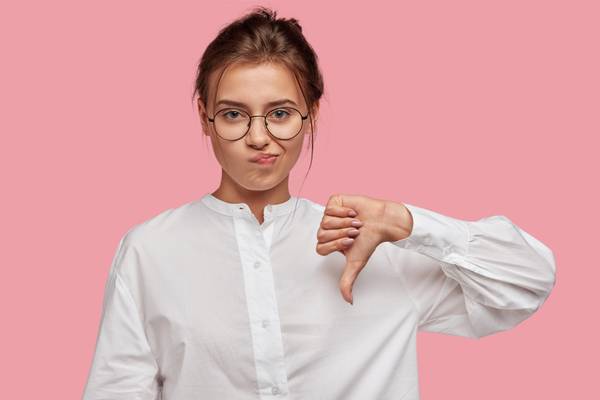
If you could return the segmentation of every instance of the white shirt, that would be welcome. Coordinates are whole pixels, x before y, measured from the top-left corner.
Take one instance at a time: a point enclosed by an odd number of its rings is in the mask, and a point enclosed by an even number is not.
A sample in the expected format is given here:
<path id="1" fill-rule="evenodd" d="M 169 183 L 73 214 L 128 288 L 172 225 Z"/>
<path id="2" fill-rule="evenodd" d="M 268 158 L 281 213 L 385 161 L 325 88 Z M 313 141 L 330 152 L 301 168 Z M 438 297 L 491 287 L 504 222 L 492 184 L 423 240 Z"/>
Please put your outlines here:
<path id="1" fill-rule="evenodd" d="M 238 400 L 251 399 L 366 400 L 419 399 L 416 335 L 418 330 L 477 338 L 514 327 L 537 310 L 551 292 L 555 281 L 555 260 L 551 249 L 503 216 L 493 216 L 474 221 L 460 220 L 405 203 L 413 217 L 413 230 L 407 239 L 379 244 L 353 285 L 354 306 L 344 301 L 338 284 L 346 261 L 339 251 L 323 256 L 316 253 L 317 233 L 325 206 L 294 195 L 284 203 L 266 205 L 262 226 L 245 203 L 227 203 L 208 193 L 193 201 L 164 211 L 126 231 L 120 242 L 107 279 L 94 357 L 84 391 L 83 400 Z"/>

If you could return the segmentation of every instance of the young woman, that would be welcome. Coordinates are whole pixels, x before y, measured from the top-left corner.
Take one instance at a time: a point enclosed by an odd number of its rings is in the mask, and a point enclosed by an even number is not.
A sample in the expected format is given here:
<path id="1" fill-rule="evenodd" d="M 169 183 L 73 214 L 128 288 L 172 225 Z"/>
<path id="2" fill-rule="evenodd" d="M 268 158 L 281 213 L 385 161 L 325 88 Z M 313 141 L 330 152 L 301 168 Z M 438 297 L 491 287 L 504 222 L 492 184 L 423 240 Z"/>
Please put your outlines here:
<path id="1" fill-rule="evenodd" d="M 223 174 L 218 189 L 184 205 L 165 211 L 129 229 L 121 239 L 108 276 L 94 357 L 83 396 L 84 400 L 117 399 L 130 400 L 265 399 L 419 399 L 416 345 L 417 330 L 476 338 L 512 328 L 535 312 L 551 292 L 556 277 L 553 251 L 502 215 L 471 221 L 460 220 L 409 204 L 357 195 L 333 194 L 325 206 L 289 194 L 288 175 L 298 159 L 306 136 L 312 145 L 323 83 L 316 56 L 295 19 L 278 19 L 274 11 L 260 8 L 224 28 L 206 50 L 199 65 L 195 91 L 203 131 L 210 140 Z"/>

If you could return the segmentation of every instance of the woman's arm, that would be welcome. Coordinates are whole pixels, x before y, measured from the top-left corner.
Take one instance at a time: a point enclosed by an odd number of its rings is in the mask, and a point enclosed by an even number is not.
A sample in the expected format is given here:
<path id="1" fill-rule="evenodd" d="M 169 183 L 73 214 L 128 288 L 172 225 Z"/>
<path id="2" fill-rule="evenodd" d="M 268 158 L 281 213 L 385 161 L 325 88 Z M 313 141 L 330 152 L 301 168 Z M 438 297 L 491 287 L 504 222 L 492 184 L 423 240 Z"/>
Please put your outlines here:
<path id="1" fill-rule="evenodd" d="M 403 239 L 396 240 L 390 235 L 392 246 L 385 246 L 392 265 L 401 273 L 407 289 L 419 313 L 419 330 L 437 332 L 476 338 L 512 328 L 535 312 L 548 297 L 555 283 L 555 261 L 553 253 L 547 246 L 502 215 L 489 216 L 475 221 L 467 221 L 454 218 L 423 208 L 408 204 L 393 203 L 385 219 L 391 223 L 391 231 L 404 232 Z M 406 213 L 404 206 L 408 209 L 412 217 L 412 230 L 406 238 L 406 219 L 398 217 Z M 408 255 L 400 249 L 414 250 L 413 255 Z M 394 223 L 400 225 L 394 229 Z"/>
<path id="2" fill-rule="evenodd" d="M 127 233 L 121 240 L 113 260 L 105 287 L 105 292 L 95 350 L 92 363 L 84 390 L 83 400 L 102 400 L 106 399 L 117 400 L 155 400 L 158 396 L 158 366 L 147 339 L 137 306 L 125 282 L 120 275 L 120 270 L 133 266 L 137 259 L 134 248 Z"/>

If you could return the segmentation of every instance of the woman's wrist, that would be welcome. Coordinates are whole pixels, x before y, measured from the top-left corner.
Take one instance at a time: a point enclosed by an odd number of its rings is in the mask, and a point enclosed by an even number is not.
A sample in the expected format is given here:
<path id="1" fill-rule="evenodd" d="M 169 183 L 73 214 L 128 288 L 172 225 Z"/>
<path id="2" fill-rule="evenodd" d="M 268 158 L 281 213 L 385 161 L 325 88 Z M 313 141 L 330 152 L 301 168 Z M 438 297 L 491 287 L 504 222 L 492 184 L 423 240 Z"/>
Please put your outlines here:
<path id="1" fill-rule="evenodd" d="M 393 242 L 404 239 L 410 235 L 412 231 L 413 223 L 412 215 L 407 207 L 402 203 L 391 201 L 386 201 L 384 215 L 384 231 L 382 235 L 385 241 Z"/>

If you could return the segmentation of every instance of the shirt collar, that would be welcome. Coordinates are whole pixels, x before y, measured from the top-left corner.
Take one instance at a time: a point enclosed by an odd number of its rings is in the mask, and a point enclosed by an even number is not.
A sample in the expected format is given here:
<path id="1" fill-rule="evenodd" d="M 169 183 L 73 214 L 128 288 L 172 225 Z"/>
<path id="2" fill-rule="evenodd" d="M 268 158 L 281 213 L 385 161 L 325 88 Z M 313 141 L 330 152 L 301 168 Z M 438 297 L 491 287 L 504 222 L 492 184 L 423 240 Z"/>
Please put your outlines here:
<path id="1" fill-rule="evenodd" d="M 226 215 L 233 216 L 243 216 L 250 215 L 251 211 L 247 203 L 243 202 L 237 203 L 230 203 L 222 200 L 209 193 L 205 193 L 200 199 L 206 206 L 213 210 Z M 273 216 L 278 216 L 290 213 L 296 205 L 299 198 L 295 196 L 290 196 L 290 198 L 282 203 L 272 204 L 267 204 L 264 209 L 265 217 L 268 215 Z"/>

